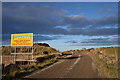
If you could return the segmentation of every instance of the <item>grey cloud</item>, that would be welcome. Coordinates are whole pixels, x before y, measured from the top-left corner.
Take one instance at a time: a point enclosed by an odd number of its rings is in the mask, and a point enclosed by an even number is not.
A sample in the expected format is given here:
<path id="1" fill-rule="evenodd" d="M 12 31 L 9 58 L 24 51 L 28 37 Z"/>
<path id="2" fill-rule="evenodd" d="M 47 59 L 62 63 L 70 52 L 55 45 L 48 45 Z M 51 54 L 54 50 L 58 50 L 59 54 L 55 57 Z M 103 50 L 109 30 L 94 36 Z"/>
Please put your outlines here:
<path id="1" fill-rule="evenodd" d="M 69 26 L 69 28 L 80 28 L 87 27 L 93 23 L 93 22 L 88 19 L 87 17 L 79 15 L 72 15 L 64 17 L 64 19 L 63 23 Z"/>
<path id="2" fill-rule="evenodd" d="M 51 40 L 60 39 L 62 37 L 60 36 L 44 36 L 40 35 L 42 36 L 34 36 L 34 42 L 41 41 L 46 41 Z"/>
<path id="3" fill-rule="evenodd" d="M 3 33 L 22 32 L 40 32 L 42 33 L 49 32 L 48 29 L 52 29 L 50 30 L 54 29 L 55 26 L 57 26 L 57 22 L 58 24 L 60 18 L 64 15 L 65 11 L 64 10 L 60 10 L 54 7 L 48 6 L 38 6 L 34 8 L 34 7 L 24 5 L 18 6 L 13 6 L 12 4 L 8 6 L 11 6 L 12 6 L 12 10 L 11 7 L 9 8 L 10 7 L 4 7 L 4 5 L 7 6 L 5 5 L 7 4 L 3 4 Z"/>
<path id="4" fill-rule="evenodd" d="M 93 28 L 97 28 L 106 27 L 104 26 L 113 27 L 111 28 L 117 27 L 115 26 L 119 23 L 118 22 L 117 16 L 110 16 L 99 18 L 89 18 L 84 16 L 78 15 L 69 15 L 71 16 L 66 16 L 64 20 L 64 24 L 68 25 L 70 28 L 91 28 L 89 27 Z"/>
<path id="5" fill-rule="evenodd" d="M 68 34 L 77 35 L 83 35 L 94 36 L 98 36 L 111 35 L 118 35 L 118 29 L 116 28 L 110 28 L 104 29 L 106 28 L 101 29 L 97 29 L 95 28 L 93 29 L 74 29 L 68 30 Z"/>
<path id="6" fill-rule="evenodd" d="M 63 43 L 79 43 L 77 41 L 73 40 L 71 41 L 67 41 Z"/>
<path id="7" fill-rule="evenodd" d="M 84 16 L 78 15 L 72 15 L 68 16 L 65 14 L 67 11 L 60 9 L 54 6 L 37 6 L 29 5 L 22 4 L 22 3 L 18 5 L 14 3 L 3 3 L 3 29 L 2 27 L 3 34 L 7 34 L 25 32 L 30 32 L 42 34 L 51 34 L 58 35 L 56 34 L 73 35 L 86 35 L 91 36 L 108 35 L 117 35 L 118 33 L 118 29 L 116 28 L 115 27 L 117 23 L 117 17 L 115 16 L 111 16 L 100 18 L 89 18 Z M 68 26 L 68 28 L 66 29 L 60 28 L 56 28 L 56 26 Z M 110 26 L 110 28 L 103 28 L 106 26 Z M 99 28 L 103 27 L 102 28 L 102 29 Z"/>
<path id="8" fill-rule="evenodd" d="M 115 13 L 116 14 L 118 12 L 112 9 L 104 8 L 100 10 L 99 12 L 100 14 L 109 13 L 107 14 Z"/>
<path id="9" fill-rule="evenodd" d="M 82 45 L 82 46 L 107 46 L 107 45 L 118 45 L 118 38 L 93 38 L 93 39 L 88 39 L 82 42 L 81 42 L 81 44 L 76 45 L 77 47 L 78 45 Z M 74 46 L 75 46 L 75 45 Z"/>
<path id="10" fill-rule="evenodd" d="M 91 20 L 94 21 L 93 27 L 94 26 L 102 27 L 107 26 L 111 27 L 112 25 L 112 28 L 116 27 L 117 23 L 118 25 L 118 20 L 117 16 L 106 16 L 108 17 L 104 17 L 99 19 L 95 19 Z"/>

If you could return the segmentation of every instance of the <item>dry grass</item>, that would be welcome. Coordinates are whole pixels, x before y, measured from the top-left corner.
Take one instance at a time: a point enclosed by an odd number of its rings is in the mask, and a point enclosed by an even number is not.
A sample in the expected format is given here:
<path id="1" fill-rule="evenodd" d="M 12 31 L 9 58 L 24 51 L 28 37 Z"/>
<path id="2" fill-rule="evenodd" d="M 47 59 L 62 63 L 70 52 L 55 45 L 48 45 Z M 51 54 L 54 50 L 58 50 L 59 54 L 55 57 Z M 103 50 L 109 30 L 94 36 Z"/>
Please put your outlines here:
<path id="1" fill-rule="evenodd" d="M 100 72 L 102 77 L 107 78 L 118 78 L 118 63 L 116 59 L 116 56 L 118 56 L 114 54 L 118 54 L 118 51 L 115 51 L 119 49 L 117 48 L 104 48 L 100 49 L 102 48 L 98 49 L 98 51 L 104 52 L 103 53 L 99 55 L 100 54 L 96 54 L 96 52 L 94 49 L 91 53 L 90 51 L 89 54 L 93 59 L 96 63 L 97 67 L 98 65 L 99 72 Z"/>
<path id="2" fill-rule="evenodd" d="M 48 53 L 56 53 L 56 52 L 59 52 L 55 49 L 51 47 L 45 47 L 45 46 L 34 45 L 33 47 L 34 48 L 34 51 L 33 52 L 34 55 L 42 55 L 44 51 L 47 51 Z M 10 46 L 2 46 L 2 55 L 10 55 L 11 52 L 14 53 L 15 52 L 15 47 L 10 47 Z M 29 50 L 28 50 L 28 47 L 21 47 L 21 48 L 18 48 L 16 50 L 17 53 L 28 53 L 28 52 L 30 53 L 30 52 L 32 52 L 32 48 L 29 48 Z M 10 51 L 12 51 L 10 52 Z"/>
<path id="3" fill-rule="evenodd" d="M 36 70 L 41 69 L 50 65 L 56 62 L 57 61 L 57 57 L 53 56 L 55 57 L 50 58 L 51 55 L 55 55 L 59 53 L 58 52 L 56 49 L 49 47 L 42 46 L 36 45 L 33 46 L 34 49 L 33 54 L 34 56 L 33 57 L 35 61 L 38 57 L 45 57 L 46 59 L 42 62 L 40 62 L 28 65 L 20 65 L 22 64 L 16 65 L 14 60 L 15 58 L 15 56 L 13 55 L 10 56 L 10 52 L 11 50 L 13 54 L 15 52 L 15 48 L 14 47 L 12 48 L 9 46 L 4 46 L 2 47 L 3 63 L 5 68 L 3 70 L 3 75 L 2 73 L 3 79 L 8 80 L 6 79 L 11 79 L 15 77 L 21 77 L 31 73 Z M 27 46 L 25 49 L 25 47 L 23 48 L 17 48 L 17 53 L 25 53 L 32 52 L 32 50 L 30 47 L 28 50 Z M 24 60 L 28 60 L 28 55 L 16 55 L 16 59 L 17 61 L 20 60 L 18 61 Z M 48 53 L 48 55 L 43 54 L 44 51 L 47 51 Z M 32 59 L 32 55 L 30 55 L 30 59 Z M 13 65 L 10 65 L 11 64 Z"/>
<path id="4" fill-rule="evenodd" d="M 64 53 L 68 54 L 69 53 L 76 53 L 74 54 L 80 53 L 84 55 L 89 55 L 94 61 L 95 62 L 100 74 L 101 74 L 101 77 L 106 78 L 118 78 L 118 61 L 119 61 L 120 64 L 120 59 L 118 60 L 119 57 L 120 53 L 119 54 L 120 47 L 107 47 L 105 48 L 98 48 L 94 49 L 94 48 L 83 50 L 84 49 L 80 50 L 75 50 L 65 51 Z"/>
<path id="5" fill-rule="evenodd" d="M 44 68 L 48 66 L 53 64 L 59 60 L 59 58 L 62 58 L 66 56 L 66 55 L 61 56 L 61 57 L 53 55 L 47 55 L 49 56 L 44 56 L 44 60 L 40 61 L 39 60 L 40 59 L 42 58 L 40 56 L 38 59 L 38 62 L 34 64 L 28 65 L 29 64 L 25 65 L 12 65 L 7 68 L 5 68 L 4 72 L 3 70 L 3 75 L 2 75 L 4 80 L 16 78 L 20 78 L 24 76 L 28 75 L 37 70 L 43 69 Z"/>

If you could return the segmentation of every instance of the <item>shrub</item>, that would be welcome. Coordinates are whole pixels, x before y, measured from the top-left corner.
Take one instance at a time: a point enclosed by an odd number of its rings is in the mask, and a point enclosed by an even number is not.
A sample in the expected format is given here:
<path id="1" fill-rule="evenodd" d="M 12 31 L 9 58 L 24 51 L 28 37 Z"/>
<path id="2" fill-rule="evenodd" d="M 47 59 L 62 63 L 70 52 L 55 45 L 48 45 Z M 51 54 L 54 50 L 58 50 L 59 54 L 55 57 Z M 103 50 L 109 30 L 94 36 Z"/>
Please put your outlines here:
<path id="1" fill-rule="evenodd" d="M 48 55 L 48 52 L 46 51 L 44 51 L 43 54 Z"/>
<path id="2" fill-rule="evenodd" d="M 20 67 L 14 64 L 11 64 L 6 67 L 5 68 L 3 72 L 3 74 L 8 74 L 6 75 L 14 76 L 17 70 L 18 72 L 20 69 Z"/>
<path id="3" fill-rule="evenodd" d="M 87 50 L 85 49 L 87 48 L 82 48 L 83 51 Z"/>
<path id="4" fill-rule="evenodd" d="M 39 57 L 35 59 L 39 62 L 42 62 L 47 59 L 44 57 Z"/>
<path id="5" fill-rule="evenodd" d="M 35 59 L 39 62 L 42 62 L 48 59 L 54 58 L 56 56 L 54 55 L 49 55 L 45 57 L 39 57 Z"/>
<path id="6" fill-rule="evenodd" d="M 50 59 L 55 57 L 55 55 L 50 55 L 45 57 L 47 58 L 45 59 Z"/>

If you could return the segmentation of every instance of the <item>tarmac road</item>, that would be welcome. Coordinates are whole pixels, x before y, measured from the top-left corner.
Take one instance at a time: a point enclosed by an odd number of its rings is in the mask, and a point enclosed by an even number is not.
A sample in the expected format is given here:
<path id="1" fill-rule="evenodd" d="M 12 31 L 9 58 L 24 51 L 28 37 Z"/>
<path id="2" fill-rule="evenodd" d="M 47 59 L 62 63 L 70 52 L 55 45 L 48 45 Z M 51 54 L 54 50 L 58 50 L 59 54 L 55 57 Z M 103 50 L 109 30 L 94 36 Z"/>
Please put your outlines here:
<path id="1" fill-rule="evenodd" d="M 73 54 L 75 55 L 71 55 L 71 57 L 65 58 L 63 59 L 59 62 L 54 64 L 46 69 L 35 72 L 30 75 L 29 75 L 24 78 L 99 78 L 97 70 L 91 58 L 87 55 L 77 54 Z"/>

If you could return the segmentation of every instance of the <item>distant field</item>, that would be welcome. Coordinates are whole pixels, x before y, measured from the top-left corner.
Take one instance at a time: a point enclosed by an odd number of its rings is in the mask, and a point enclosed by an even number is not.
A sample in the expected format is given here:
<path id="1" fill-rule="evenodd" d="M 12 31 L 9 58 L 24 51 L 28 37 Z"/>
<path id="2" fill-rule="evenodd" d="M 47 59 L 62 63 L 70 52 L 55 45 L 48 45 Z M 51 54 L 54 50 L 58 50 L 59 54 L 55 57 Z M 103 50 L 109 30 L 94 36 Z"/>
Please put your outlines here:
<path id="1" fill-rule="evenodd" d="M 114 54 L 118 53 L 118 49 L 120 48 L 105 48 L 104 51 L 105 49 L 105 54 Z"/>
<path id="2" fill-rule="evenodd" d="M 106 48 L 105 51 L 106 54 L 114 54 L 118 53 L 118 48 Z"/>

